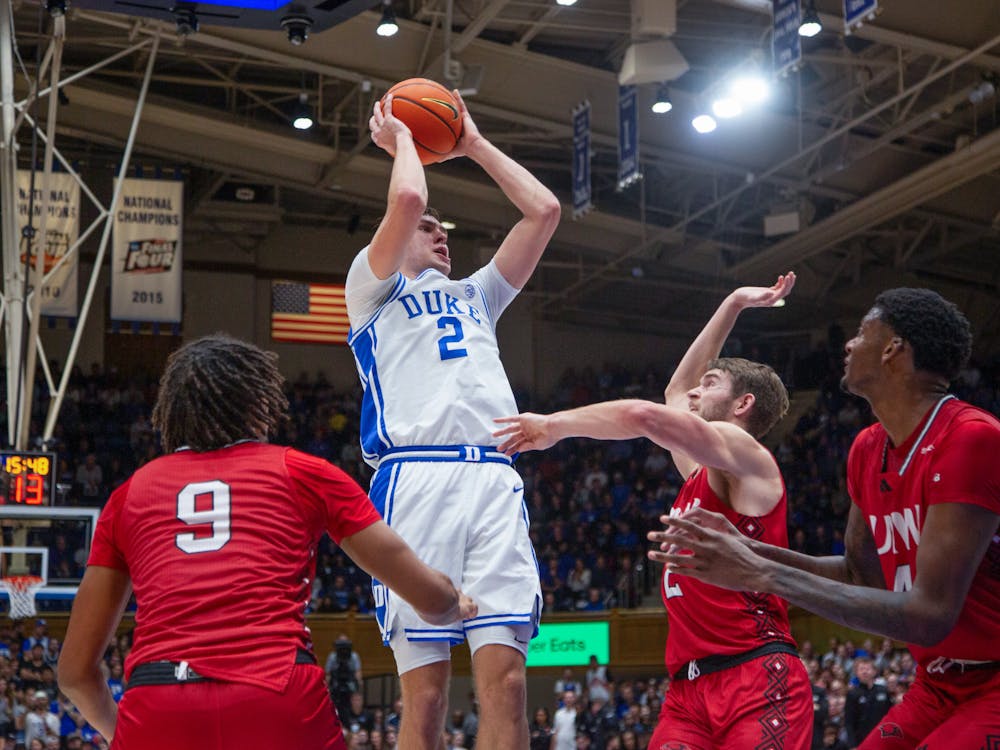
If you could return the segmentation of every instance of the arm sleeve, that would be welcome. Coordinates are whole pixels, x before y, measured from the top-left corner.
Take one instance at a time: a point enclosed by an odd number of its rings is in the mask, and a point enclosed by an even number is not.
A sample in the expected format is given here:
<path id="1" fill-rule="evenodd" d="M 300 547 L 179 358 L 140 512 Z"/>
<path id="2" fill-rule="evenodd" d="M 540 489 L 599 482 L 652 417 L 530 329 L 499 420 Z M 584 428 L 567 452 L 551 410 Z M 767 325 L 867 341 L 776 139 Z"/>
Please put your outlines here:
<path id="1" fill-rule="evenodd" d="M 305 454 L 290 448 L 286 453 L 285 461 L 292 484 L 299 498 L 312 507 L 322 520 L 324 526 L 335 543 L 339 544 L 343 538 L 355 534 L 381 519 L 366 493 L 353 479 L 340 469 L 319 458 Z"/>
<path id="2" fill-rule="evenodd" d="M 128 573 L 128 567 L 123 553 L 116 539 L 116 531 L 118 519 L 122 506 L 128 494 L 131 481 L 130 479 L 114 491 L 111 495 L 97 522 L 92 542 L 88 565 L 100 566 L 113 568 Z"/>
<path id="3" fill-rule="evenodd" d="M 929 504 L 957 502 L 978 505 L 1000 515 L 1000 463 L 997 459 L 1000 454 L 1000 427 L 982 418 L 962 423 L 934 447 L 936 455 L 932 471 L 927 473 L 925 489 Z"/>
<path id="4" fill-rule="evenodd" d="M 497 268 L 492 259 L 487 265 L 481 268 L 469 278 L 477 284 L 480 289 L 487 308 L 487 312 L 494 326 L 502 313 L 518 294 L 520 290 L 510 285 Z"/>
<path id="5" fill-rule="evenodd" d="M 356 330 L 364 326 L 395 288 L 403 283 L 403 275 L 397 272 L 386 279 L 379 279 L 371 269 L 368 259 L 369 246 L 365 246 L 356 256 L 349 270 L 345 284 L 345 300 L 352 329 Z"/>

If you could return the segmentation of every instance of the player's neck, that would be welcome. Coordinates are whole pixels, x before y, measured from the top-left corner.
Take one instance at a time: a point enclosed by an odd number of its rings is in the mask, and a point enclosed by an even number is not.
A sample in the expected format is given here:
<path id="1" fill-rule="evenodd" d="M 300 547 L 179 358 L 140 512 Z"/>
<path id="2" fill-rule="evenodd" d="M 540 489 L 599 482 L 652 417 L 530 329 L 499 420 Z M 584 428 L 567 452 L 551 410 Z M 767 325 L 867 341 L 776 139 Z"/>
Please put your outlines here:
<path id="1" fill-rule="evenodd" d="M 939 380 L 930 381 L 917 378 L 905 383 L 898 383 L 886 389 L 884 398 L 870 400 L 873 412 L 889 436 L 893 446 L 899 446 L 908 438 L 919 425 L 927 414 L 947 393 L 947 384 Z"/>

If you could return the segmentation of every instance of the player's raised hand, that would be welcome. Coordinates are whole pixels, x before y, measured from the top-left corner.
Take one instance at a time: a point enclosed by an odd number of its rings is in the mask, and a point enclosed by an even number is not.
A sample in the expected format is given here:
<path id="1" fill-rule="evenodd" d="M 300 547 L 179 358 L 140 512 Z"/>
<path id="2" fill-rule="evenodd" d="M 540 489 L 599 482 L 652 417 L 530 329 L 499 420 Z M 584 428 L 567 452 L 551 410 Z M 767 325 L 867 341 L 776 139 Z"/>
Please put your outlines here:
<path id="1" fill-rule="evenodd" d="M 468 156 L 470 152 L 475 146 L 477 142 L 483 140 L 483 137 L 475 124 L 461 95 L 455 88 L 451 93 L 458 104 L 460 116 L 463 121 L 462 134 L 451 152 L 441 157 L 440 161 L 444 161 L 461 156 Z"/>
<path id="2" fill-rule="evenodd" d="M 493 437 L 503 439 L 497 449 L 507 455 L 532 450 L 541 450 L 552 446 L 559 438 L 553 434 L 550 425 L 549 415 L 542 415 L 526 412 L 515 416 L 495 418 L 494 422 L 508 425 L 492 433 Z"/>
<path id="3" fill-rule="evenodd" d="M 795 272 L 790 271 L 786 274 L 780 275 L 774 285 L 770 287 L 756 287 L 750 286 L 738 288 L 732 292 L 731 297 L 737 301 L 741 308 L 774 306 L 791 292 L 796 280 Z"/>
<path id="4" fill-rule="evenodd" d="M 369 121 L 369 126 L 373 142 L 388 153 L 394 157 L 397 136 L 402 133 L 409 134 L 410 132 L 406 125 L 392 114 L 393 95 L 389 94 L 385 98 L 384 106 L 379 100 L 375 102 L 372 116 Z"/>

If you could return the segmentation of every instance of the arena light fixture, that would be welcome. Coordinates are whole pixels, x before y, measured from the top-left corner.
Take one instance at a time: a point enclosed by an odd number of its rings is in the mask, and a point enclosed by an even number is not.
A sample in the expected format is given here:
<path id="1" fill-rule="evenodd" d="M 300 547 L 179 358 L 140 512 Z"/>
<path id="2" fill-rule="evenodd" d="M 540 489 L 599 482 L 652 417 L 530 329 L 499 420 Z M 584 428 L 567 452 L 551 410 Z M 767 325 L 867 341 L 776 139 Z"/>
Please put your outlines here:
<path id="1" fill-rule="evenodd" d="M 448 220 L 441 220 L 440 224 L 442 228 L 448 231 L 455 229 L 457 225 L 454 221 Z"/>
<path id="2" fill-rule="evenodd" d="M 717 127 L 717 122 L 714 117 L 706 113 L 698 115 L 692 119 L 691 123 L 693 128 L 700 134 L 705 134 L 713 132 Z"/>
<path id="3" fill-rule="evenodd" d="M 384 0 L 383 5 L 383 11 L 381 20 L 376 30 L 377 35 L 384 37 L 390 37 L 396 34 L 399 29 L 391 4 L 391 0 Z"/>
<path id="4" fill-rule="evenodd" d="M 823 27 L 816 9 L 814 0 L 809 0 L 804 13 L 803 13 L 798 31 L 799 36 L 811 38 L 821 33 Z"/>
<path id="5" fill-rule="evenodd" d="M 308 95 L 305 91 L 299 94 L 299 100 L 292 114 L 292 123 L 293 127 L 299 130 L 308 130 L 313 126 L 314 122 L 313 111 L 308 102 Z"/>
<path id="6" fill-rule="evenodd" d="M 729 88 L 732 96 L 742 102 L 749 104 L 755 104 L 760 103 L 768 99 L 770 95 L 770 85 L 763 75 L 757 74 L 740 75 L 732 81 Z"/>
<path id="7" fill-rule="evenodd" d="M 564 6 L 571 6 L 575 4 L 578 0 L 556 0 L 557 5 Z"/>
<path id="8" fill-rule="evenodd" d="M 730 96 L 724 96 L 714 100 L 712 104 L 712 111 L 716 118 L 723 119 L 727 119 L 736 117 L 743 113 L 743 108 L 742 104 L 737 98 Z"/>
<path id="9" fill-rule="evenodd" d="M 663 114 L 670 112 L 673 107 L 667 87 L 664 83 L 658 87 L 656 97 L 651 108 L 654 113 Z"/>

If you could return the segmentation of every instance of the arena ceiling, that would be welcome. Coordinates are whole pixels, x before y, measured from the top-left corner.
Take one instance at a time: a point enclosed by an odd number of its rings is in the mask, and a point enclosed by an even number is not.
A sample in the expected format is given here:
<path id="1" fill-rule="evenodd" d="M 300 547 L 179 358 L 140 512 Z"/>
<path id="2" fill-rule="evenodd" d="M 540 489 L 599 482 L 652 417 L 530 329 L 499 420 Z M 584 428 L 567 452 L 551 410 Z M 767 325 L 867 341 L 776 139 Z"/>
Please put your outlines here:
<path id="1" fill-rule="evenodd" d="M 393 0 L 401 31 L 389 39 L 375 35 L 381 9 L 364 10 L 292 47 L 283 31 L 214 26 L 204 17 L 199 32 L 181 37 L 174 21 L 99 12 L 83 0 L 67 13 L 62 78 L 119 55 L 89 75 L 67 85 L 58 116 L 58 143 L 68 157 L 96 167 L 114 163 L 120 154 L 154 37 L 159 39 L 152 80 L 135 147 L 136 161 L 183 167 L 188 177 L 187 234 L 229 233 L 237 243 L 252 245 L 280 225 L 369 229 L 382 211 L 388 160 L 366 137 L 372 101 L 397 80 L 422 74 L 442 81 L 448 59 L 470 93 L 466 99 L 481 130 L 554 189 L 564 203 L 564 219 L 529 289 L 538 317 L 567 324 L 687 332 L 712 310 L 722 292 L 736 283 L 762 283 L 791 268 L 800 276 L 795 316 L 769 319 L 774 334 L 791 336 L 860 314 L 881 287 L 903 284 L 931 286 L 954 298 L 973 319 L 983 347 L 1000 348 L 1000 127 L 996 91 L 1000 70 L 1000 3 L 990 0 L 882 0 L 881 15 L 845 36 L 839 0 L 816 0 L 825 31 L 804 43 L 800 71 L 775 82 L 774 96 L 758 111 L 700 137 L 689 124 L 702 96 L 732 71 L 770 60 L 770 0 L 678 0 L 673 42 L 689 69 L 669 85 L 675 109 L 665 116 L 649 112 L 656 84 L 639 86 L 641 180 L 622 190 L 617 189 L 617 71 L 635 38 L 629 0 L 581 0 L 569 8 L 548 0 Z M 431 198 L 476 246 L 491 248 L 513 220 L 512 208 L 476 168 L 459 160 L 429 169 Z M 570 201 L 571 110 L 585 99 L 592 103 L 594 210 L 574 221 Z M 33 1 L 14 0 L 17 48 L 31 71 L 39 41 L 47 45 L 54 23 Z M 319 124 L 305 134 L 289 128 L 288 117 L 302 90 L 319 110 Z M 767 237 L 764 218 L 775 213 L 801 217 L 798 232 Z M 243 205 L 231 199 L 236 185 L 252 185 L 265 202 Z M 22 156 L 30 133 L 21 128 Z"/>

